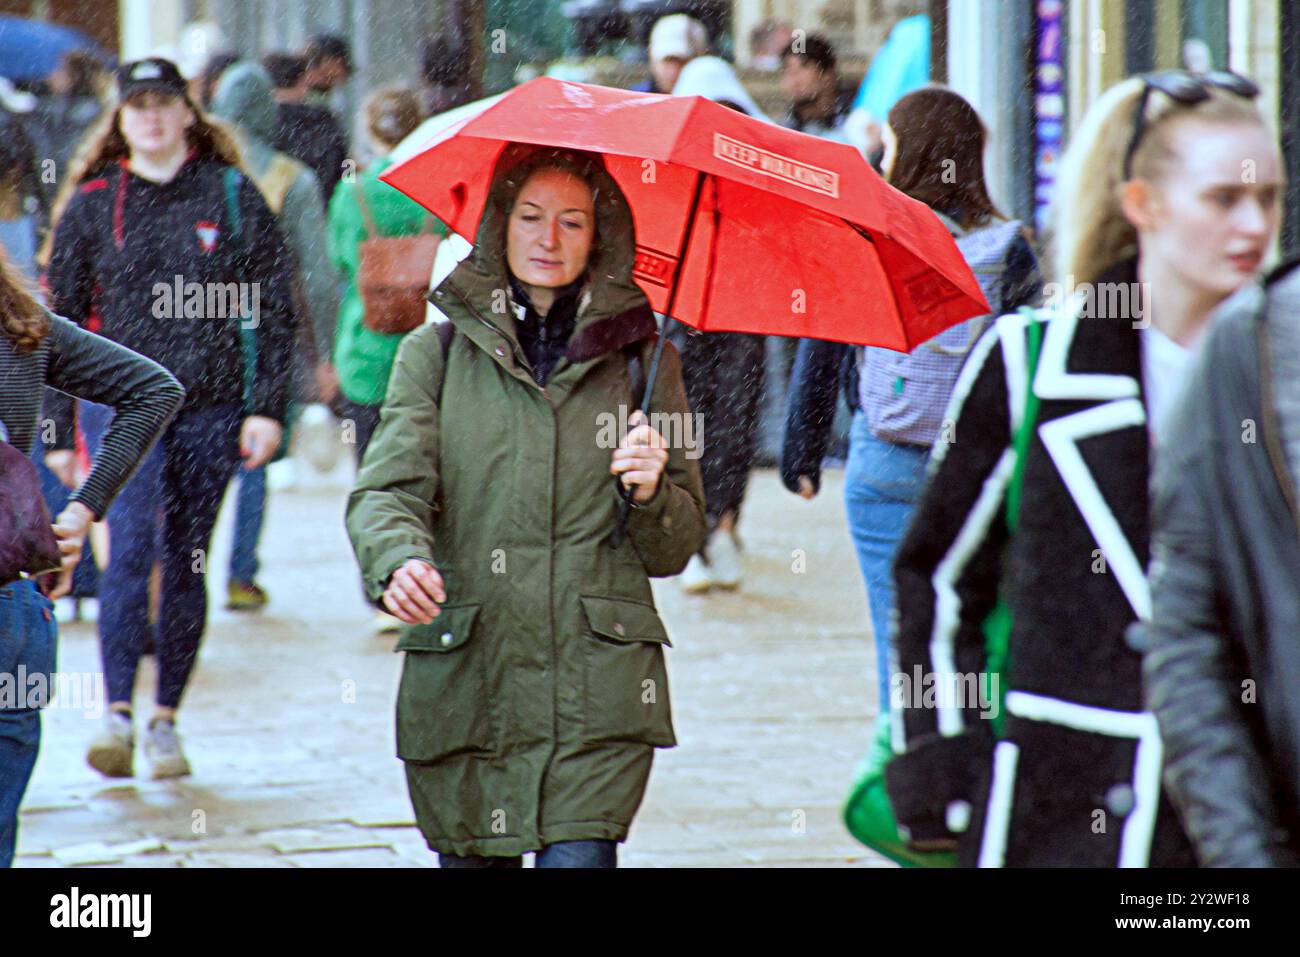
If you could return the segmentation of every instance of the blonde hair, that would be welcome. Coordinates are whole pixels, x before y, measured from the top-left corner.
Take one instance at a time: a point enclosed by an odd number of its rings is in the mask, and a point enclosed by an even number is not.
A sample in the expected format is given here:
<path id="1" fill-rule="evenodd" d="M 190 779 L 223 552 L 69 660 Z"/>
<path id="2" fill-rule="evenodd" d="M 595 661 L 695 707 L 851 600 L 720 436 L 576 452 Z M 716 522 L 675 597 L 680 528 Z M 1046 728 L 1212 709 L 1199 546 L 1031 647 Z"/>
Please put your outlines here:
<path id="1" fill-rule="evenodd" d="M 1134 76 L 1110 88 L 1086 113 L 1061 161 L 1056 183 L 1048 240 L 1054 277 L 1058 282 L 1091 283 L 1109 267 L 1138 253 L 1136 230 L 1124 215 L 1120 203 L 1124 157 L 1133 132 L 1133 114 L 1143 90 L 1143 78 Z M 1178 159 L 1171 132 L 1180 120 L 1192 118 L 1211 123 L 1267 125 L 1253 102 L 1216 87 L 1209 87 L 1210 97 L 1198 103 L 1186 106 L 1157 91 L 1150 95 L 1146 109 L 1144 133 L 1132 160 L 1132 178 L 1153 180 Z"/>

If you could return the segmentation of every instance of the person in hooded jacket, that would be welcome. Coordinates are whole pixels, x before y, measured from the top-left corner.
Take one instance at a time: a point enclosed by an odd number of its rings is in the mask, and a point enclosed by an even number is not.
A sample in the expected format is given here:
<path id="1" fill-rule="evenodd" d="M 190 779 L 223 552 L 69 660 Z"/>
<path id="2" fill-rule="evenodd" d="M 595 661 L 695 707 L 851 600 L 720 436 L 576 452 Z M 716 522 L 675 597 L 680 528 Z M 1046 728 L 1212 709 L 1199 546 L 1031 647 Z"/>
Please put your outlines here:
<path id="1" fill-rule="evenodd" d="M 722 332 L 701 333 L 678 324 L 672 333 L 681 351 L 683 374 L 690 407 L 701 416 L 708 434 L 700 460 L 710 532 L 699 553 L 693 557 L 680 580 L 687 593 L 704 593 L 715 587 L 728 590 L 738 588 L 743 580 L 737 529 L 749 475 L 756 455 L 761 402 L 764 389 L 765 337 L 746 333 Z M 697 56 L 682 67 L 672 91 L 675 96 L 699 95 L 760 120 L 770 121 L 737 78 L 733 67 L 717 56 Z"/>
<path id="2" fill-rule="evenodd" d="M 663 652 L 669 641 L 654 604 L 649 577 L 677 574 L 701 545 L 706 522 L 698 469 L 683 448 L 670 448 L 635 407 L 656 343 L 656 322 L 645 295 L 632 279 L 636 240 L 629 206 L 598 156 L 511 143 L 497 162 L 473 252 L 431 294 L 448 323 L 428 323 L 402 340 L 378 425 L 348 504 L 347 526 L 370 596 L 408 624 L 396 647 L 406 653 L 398 696 L 396 739 L 420 830 L 445 867 L 518 867 L 525 852 L 537 852 L 537 866 L 612 866 L 644 793 L 655 748 L 675 744 Z M 667 343 L 652 393 L 652 414 L 689 415 L 676 350 Z M 622 491 L 633 497 L 625 540 L 611 547 Z"/>
<path id="3" fill-rule="evenodd" d="M 225 487 L 241 461 L 252 469 L 271 459 L 279 445 L 285 416 L 292 317 L 293 260 L 256 185 L 240 171 L 238 147 L 192 103 L 176 65 L 162 58 L 126 63 L 119 72 L 120 105 L 104 119 L 58 205 L 46 278 L 55 311 L 156 361 L 171 371 L 188 391 L 185 403 L 157 445 L 108 511 L 112 555 L 100 585 L 99 633 L 109 704 L 105 730 L 91 743 L 87 761 L 106 777 L 132 776 L 134 740 L 132 708 L 139 657 L 151 640 L 157 649 L 159 683 L 144 749 L 157 779 L 190 773 L 176 728 L 176 714 L 196 661 L 206 617 L 204 559 Z M 58 447 L 72 447 L 73 407 L 51 402 Z M 156 557 L 161 563 L 160 611 L 156 628 L 149 621 L 149 579 Z"/>
<path id="4" fill-rule="evenodd" d="M 329 359 L 332 349 L 333 325 L 339 302 L 338 280 L 321 237 L 326 233 L 325 219 L 319 203 L 320 186 L 311 168 L 271 146 L 269 141 L 277 128 L 277 110 L 270 76 L 261 65 L 246 62 L 227 67 L 216 84 L 211 110 L 212 115 L 237 127 L 244 165 L 275 217 L 296 266 L 296 300 L 307 321 L 298 323 L 294 361 L 299 396 L 308 401 L 318 392 L 324 401 L 332 400 L 334 373 Z M 240 472 L 234 531 L 227 587 L 227 609 L 254 610 L 263 607 L 270 598 L 255 580 L 259 567 L 257 548 L 263 523 L 266 498 L 266 466 Z"/>

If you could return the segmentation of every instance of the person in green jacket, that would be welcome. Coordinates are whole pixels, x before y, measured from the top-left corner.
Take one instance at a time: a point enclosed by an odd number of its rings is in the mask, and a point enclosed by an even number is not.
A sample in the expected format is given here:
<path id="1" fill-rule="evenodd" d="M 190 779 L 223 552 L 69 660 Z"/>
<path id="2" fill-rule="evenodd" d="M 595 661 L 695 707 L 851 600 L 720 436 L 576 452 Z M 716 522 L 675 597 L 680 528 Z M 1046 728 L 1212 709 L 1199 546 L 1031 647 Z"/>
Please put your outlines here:
<path id="1" fill-rule="evenodd" d="M 365 217 L 356 197 L 359 189 L 382 237 L 413 235 L 429 227 L 430 214 L 419 205 L 377 178 L 392 163 L 388 155 L 422 120 L 418 96 L 405 87 L 383 87 L 371 93 L 364 106 L 368 132 L 377 157 L 365 170 L 354 176 L 345 176 L 333 192 L 328 211 L 329 256 L 344 279 L 344 290 L 338 313 L 334 339 L 334 367 L 343 401 L 343 419 L 352 422 L 356 460 L 360 464 L 377 423 L 392 365 L 402 336 L 371 331 L 364 325 L 364 304 L 358 284 L 359 247 L 368 238 Z M 446 236 L 447 227 L 434 217 L 432 226 L 437 235 Z"/>
<path id="2" fill-rule="evenodd" d="M 656 610 L 649 578 L 678 574 L 703 541 L 706 525 L 701 477 L 690 449 L 658 432 L 689 415 L 677 352 L 667 345 L 645 422 L 635 384 L 649 366 L 657 336 L 654 314 L 632 275 L 636 237 L 627 201 L 597 156 L 512 143 L 497 162 L 473 252 L 431 294 L 450 324 L 427 324 L 406 336 L 400 347 L 378 425 L 347 507 L 347 525 L 369 595 L 407 623 L 396 648 L 406 652 L 397 701 L 396 741 L 419 826 L 444 867 L 519 867 L 524 853 L 537 852 L 537 867 L 616 866 L 616 843 L 625 840 L 648 781 L 654 748 L 675 745 L 663 651 L 670 641 Z M 621 490 L 633 497 L 626 539 L 612 545 Z"/>

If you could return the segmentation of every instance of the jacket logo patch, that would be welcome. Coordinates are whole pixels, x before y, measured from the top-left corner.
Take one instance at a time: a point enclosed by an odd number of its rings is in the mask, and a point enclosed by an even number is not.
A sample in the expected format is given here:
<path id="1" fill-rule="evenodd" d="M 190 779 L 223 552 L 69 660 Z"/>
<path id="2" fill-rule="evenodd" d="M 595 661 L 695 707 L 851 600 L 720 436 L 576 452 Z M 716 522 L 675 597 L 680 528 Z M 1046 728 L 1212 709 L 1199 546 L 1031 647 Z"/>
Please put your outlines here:
<path id="1" fill-rule="evenodd" d="M 196 225 L 196 232 L 199 245 L 203 252 L 210 253 L 215 251 L 220 234 L 220 230 L 217 223 L 210 221 L 198 221 Z"/>

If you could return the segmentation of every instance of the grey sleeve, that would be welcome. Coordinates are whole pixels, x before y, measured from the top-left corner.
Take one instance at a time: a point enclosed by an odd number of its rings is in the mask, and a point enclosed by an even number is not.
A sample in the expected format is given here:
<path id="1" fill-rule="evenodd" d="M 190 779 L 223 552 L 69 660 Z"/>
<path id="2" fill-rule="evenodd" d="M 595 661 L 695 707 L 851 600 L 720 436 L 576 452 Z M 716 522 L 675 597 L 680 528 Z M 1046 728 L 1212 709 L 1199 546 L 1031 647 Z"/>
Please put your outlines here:
<path id="1" fill-rule="evenodd" d="M 326 359 L 332 355 L 334 334 L 340 302 L 339 278 L 329 258 L 327 237 L 328 228 L 319 198 L 319 188 L 315 174 L 306 168 L 296 179 L 286 194 L 281 216 L 287 238 L 298 266 L 303 294 L 309 312 L 319 357 Z"/>
<path id="2" fill-rule="evenodd" d="M 1210 496 L 1206 494 L 1205 472 L 1213 463 L 1204 453 L 1196 459 L 1163 462 L 1154 485 L 1152 566 L 1150 572 L 1153 602 L 1152 621 L 1130 626 L 1137 645 L 1146 649 L 1143 666 L 1146 703 L 1156 716 L 1165 745 L 1165 785 L 1204 866 L 1271 867 L 1293 862 L 1276 834 L 1280 821 L 1272 800 L 1268 771 L 1241 715 L 1243 689 L 1233 668 L 1217 579 Z"/>
<path id="3" fill-rule="evenodd" d="M 86 480 L 71 497 L 102 518 L 115 495 L 130 477 L 182 403 L 186 391 L 164 367 L 107 338 L 86 331 L 66 319 L 52 316 L 50 362 L 46 377 L 47 385 L 73 396 L 112 406 L 116 411 Z"/>

